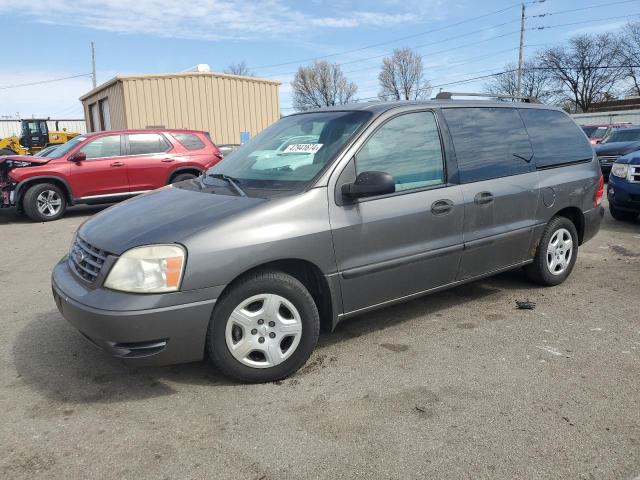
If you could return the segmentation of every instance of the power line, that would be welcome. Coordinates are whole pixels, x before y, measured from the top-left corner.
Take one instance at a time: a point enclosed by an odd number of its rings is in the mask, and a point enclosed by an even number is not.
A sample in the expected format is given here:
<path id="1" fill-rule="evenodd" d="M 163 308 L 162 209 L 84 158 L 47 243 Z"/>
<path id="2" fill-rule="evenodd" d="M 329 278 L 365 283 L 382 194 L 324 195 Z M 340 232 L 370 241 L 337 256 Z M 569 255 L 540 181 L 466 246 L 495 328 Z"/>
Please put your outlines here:
<path id="1" fill-rule="evenodd" d="M 508 7 L 477 16 L 437 28 L 402 37 L 387 41 L 369 45 L 353 49 L 320 56 L 312 57 L 284 62 L 278 64 L 274 64 L 251 67 L 255 70 L 271 68 L 301 63 L 327 58 L 353 53 L 394 43 L 440 31 L 467 23 L 510 10 L 511 9 L 520 6 L 519 2 Z M 539 1 L 528 2 L 529 3 L 543 3 Z"/>
<path id="2" fill-rule="evenodd" d="M 549 16 L 570 13 L 587 10 L 594 8 L 597 8 L 605 6 L 608 7 L 622 4 L 631 3 L 636 3 L 638 0 L 620 0 L 622 1 L 611 2 L 603 4 L 597 4 L 591 5 L 584 7 L 566 10 L 559 11 L 533 15 L 527 18 L 541 18 Z"/>
<path id="3" fill-rule="evenodd" d="M 82 77 L 91 76 L 91 73 L 86 73 L 84 74 L 80 74 L 64 77 L 53 79 L 38 81 L 19 84 L 14 84 L 10 85 L 0 86 L 0 90 L 4 90 L 29 86 L 33 86 L 61 81 L 71 79 Z"/>

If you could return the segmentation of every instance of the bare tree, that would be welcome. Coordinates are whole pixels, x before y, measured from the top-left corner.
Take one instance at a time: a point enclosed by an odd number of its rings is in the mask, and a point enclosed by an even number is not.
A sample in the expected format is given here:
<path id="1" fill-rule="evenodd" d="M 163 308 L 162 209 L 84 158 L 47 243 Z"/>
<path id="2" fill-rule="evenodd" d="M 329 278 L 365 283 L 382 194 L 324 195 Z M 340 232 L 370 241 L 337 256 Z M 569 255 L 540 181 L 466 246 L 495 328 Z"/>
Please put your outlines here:
<path id="1" fill-rule="evenodd" d="M 229 65 L 225 71 L 225 73 L 234 75 L 245 76 L 254 76 L 252 72 L 249 69 L 245 61 L 244 60 L 237 63 L 233 63 Z"/>
<path id="2" fill-rule="evenodd" d="M 304 110 L 348 103 L 352 100 L 358 88 L 354 83 L 347 80 L 338 64 L 330 64 L 325 61 L 316 61 L 313 65 L 299 68 L 291 84 L 293 91 L 293 106 L 298 110 Z"/>
<path id="3" fill-rule="evenodd" d="M 555 94 L 553 83 L 549 70 L 545 68 L 540 68 L 536 61 L 529 61 L 524 63 L 522 75 L 521 91 L 521 95 L 535 98 L 544 103 L 552 102 Z M 518 94 L 516 87 L 517 83 L 517 66 L 512 63 L 505 65 L 504 72 L 491 78 L 485 86 L 484 91 L 489 94 L 515 96 Z"/>
<path id="4" fill-rule="evenodd" d="M 622 60 L 624 67 L 624 77 L 631 82 L 631 87 L 628 93 L 632 95 L 640 95 L 640 21 L 633 23 L 629 23 L 623 28 L 622 45 Z"/>
<path id="5" fill-rule="evenodd" d="M 381 100 L 415 100 L 421 98 L 428 98 L 431 92 L 431 89 L 428 81 L 424 79 L 424 70 L 421 56 L 417 53 L 408 48 L 395 49 L 392 56 L 384 58 L 382 68 L 378 76 L 378 78 L 381 89 L 378 95 Z"/>
<path id="6" fill-rule="evenodd" d="M 550 48 L 542 52 L 540 56 L 540 66 L 548 70 L 552 78 L 558 85 L 564 96 L 564 100 L 570 101 L 574 106 L 575 111 L 588 112 L 594 103 L 600 102 L 608 95 L 612 94 L 617 83 L 623 75 L 621 52 L 621 43 L 616 36 L 609 33 L 595 35 L 583 35 L 571 38 L 566 45 Z"/>

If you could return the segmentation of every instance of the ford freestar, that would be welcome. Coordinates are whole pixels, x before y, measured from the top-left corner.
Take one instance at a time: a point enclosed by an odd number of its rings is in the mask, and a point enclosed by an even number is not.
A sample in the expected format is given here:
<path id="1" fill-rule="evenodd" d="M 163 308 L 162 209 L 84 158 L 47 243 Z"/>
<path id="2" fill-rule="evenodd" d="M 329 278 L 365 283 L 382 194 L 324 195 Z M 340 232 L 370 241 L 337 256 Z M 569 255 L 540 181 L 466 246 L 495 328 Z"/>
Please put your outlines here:
<path id="1" fill-rule="evenodd" d="M 579 245 L 596 235 L 602 219 L 603 181 L 598 161 L 586 136 L 562 110 L 526 103 L 446 100 L 442 101 L 359 104 L 297 114 L 281 119 L 201 176 L 121 203 L 93 216 L 78 229 L 70 251 L 54 269 L 52 281 L 55 300 L 63 316 L 87 338 L 115 356 L 137 363 L 164 364 L 202 360 L 206 352 L 221 371 L 242 381 L 261 382 L 282 378 L 302 367 L 315 347 L 321 326 L 331 329 L 344 318 L 521 266 L 535 283 L 551 286 L 563 283 L 575 266 Z"/>

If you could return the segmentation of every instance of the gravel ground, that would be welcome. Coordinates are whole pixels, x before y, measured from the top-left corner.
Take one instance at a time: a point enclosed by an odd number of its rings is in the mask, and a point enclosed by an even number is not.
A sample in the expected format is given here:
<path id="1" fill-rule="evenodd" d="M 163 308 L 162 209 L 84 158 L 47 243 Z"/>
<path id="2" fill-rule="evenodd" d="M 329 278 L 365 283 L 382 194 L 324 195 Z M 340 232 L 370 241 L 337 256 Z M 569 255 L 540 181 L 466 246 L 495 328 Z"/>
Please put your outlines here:
<path id="1" fill-rule="evenodd" d="M 0 298 L 2 325 L 0 332 L 0 478 L 128 479 L 155 478 L 276 479 L 327 478 L 517 478 L 640 479 L 640 224 L 617 223 L 607 214 L 600 235 L 580 249 L 578 264 L 566 284 L 548 289 L 533 287 L 516 271 L 348 320 L 332 334 L 322 334 L 317 350 L 303 370 L 285 381 L 261 385 L 239 385 L 225 379 L 206 362 L 162 368 L 130 369 L 88 344 L 60 316 L 51 297 L 49 277 L 53 265 L 66 251 L 76 227 L 99 207 L 81 207 L 55 223 L 33 224 L 7 211 L 0 212 L 0 242 L 3 248 L 0 266 Z M 516 310 L 515 301 L 528 299 L 537 303 L 535 310 Z"/>

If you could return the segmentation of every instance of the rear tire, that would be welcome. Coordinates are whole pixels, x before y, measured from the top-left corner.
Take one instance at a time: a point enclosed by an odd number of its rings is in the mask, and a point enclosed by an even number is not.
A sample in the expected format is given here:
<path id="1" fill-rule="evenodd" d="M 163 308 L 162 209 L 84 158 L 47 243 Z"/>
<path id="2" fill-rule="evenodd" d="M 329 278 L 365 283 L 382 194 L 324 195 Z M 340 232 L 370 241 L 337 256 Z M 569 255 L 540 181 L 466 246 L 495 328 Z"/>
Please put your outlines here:
<path id="1" fill-rule="evenodd" d="M 547 225 L 540 240 L 533 263 L 525 267 L 525 272 L 530 280 L 542 286 L 554 286 L 563 283 L 573 270 L 578 255 L 578 237 L 576 228 L 572 221 L 565 217 L 560 216 L 552 218 Z"/>
<path id="2" fill-rule="evenodd" d="M 37 222 L 43 222 L 56 220 L 63 216 L 66 210 L 67 204 L 66 197 L 63 191 L 57 185 L 46 183 L 42 183 L 30 187 L 25 194 L 22 202 L 23 208 L 28 217 Z"/>
<path id="3" fill-rule="evenodd" d="M 214 365 L 226 375 L 244 382 L 257 383 L 276 381 L 292 374 L 304 365 L 316 346 L 319 334 L 320 322 L 318 310 L 313 298 L 303 284 L 292 276 L 276 271 L 262 271 L 246 275 L 236 281 L 218 301 L 210 321 L 206 342 L 208 352 Z"/>
<path id="4" fill-rule="evenodd" d="M 176 183 L 187 180 L 190 180 L 198 177 L 195 174 L 191 173 L 177 173 L 179 174 L 174 175 L 170 181 L 169 183 L 171 184 Z"/>
<path id="5" fill-rule="evenodd" d="M 609 204 L 609 209 L 611 216 L 615 219 L 619 221 L 629 222 L 634 220 L 638 217 L 638 213 L 623 211 L 616 209 L 613 205 Z"/>

